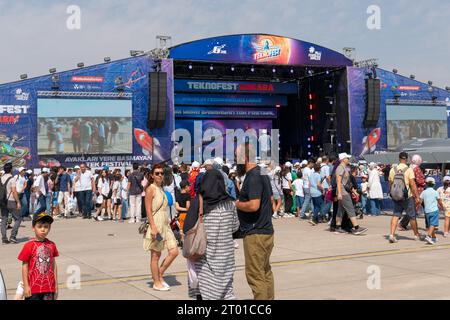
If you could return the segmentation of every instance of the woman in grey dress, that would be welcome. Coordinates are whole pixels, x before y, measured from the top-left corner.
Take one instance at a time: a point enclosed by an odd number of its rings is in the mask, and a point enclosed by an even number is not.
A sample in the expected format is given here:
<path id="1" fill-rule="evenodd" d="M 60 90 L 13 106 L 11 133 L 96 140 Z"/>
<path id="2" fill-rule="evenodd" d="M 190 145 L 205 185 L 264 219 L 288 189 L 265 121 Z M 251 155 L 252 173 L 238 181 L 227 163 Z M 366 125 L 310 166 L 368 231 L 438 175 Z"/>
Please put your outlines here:
<path id="1" fill-rule="evenodd" d="M 223 175 L 217 170 L 208 170 L 204 177 L 199 192 L 203 199 L 203 210 L 204 214 L 203 219 L 205 227 L 207 242 L 206 254 L 194 263 L 196 274 L 197 272 L 198 283 L 195 288 L 189 282 L 189 297 L 205 300 L 231 300 L 235 299 L 233 288 L 233 282 L 235 267 L 235 251 L 233 239 L 233 233 L 237 231 L 239 227 L 239 221 L 237 215 L 235 204 L 227 193 Z"/>

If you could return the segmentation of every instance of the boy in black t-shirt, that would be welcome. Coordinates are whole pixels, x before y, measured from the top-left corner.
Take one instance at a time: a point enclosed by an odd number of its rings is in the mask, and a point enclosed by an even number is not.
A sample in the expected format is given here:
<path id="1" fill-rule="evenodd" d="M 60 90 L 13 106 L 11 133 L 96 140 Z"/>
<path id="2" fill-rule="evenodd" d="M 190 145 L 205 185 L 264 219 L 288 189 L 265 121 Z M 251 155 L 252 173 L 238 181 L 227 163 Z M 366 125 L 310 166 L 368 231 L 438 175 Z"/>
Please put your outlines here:
<path id="1" fill-rule="evenodd" d="M 181 190 L 179 194 L 177 194 L 176 199 L 176 204 L 175 206 L 178 213 L 178 219 L 180 226 L 180 231 L 182 234 L 183 230 L 184 222 L 188 211 L 190 207 L 190 204 L 191 198 L 189 193 L 190 189 L 189 184 L 188 182 L 184 180 L 180 182 L 180 188 Z"/>

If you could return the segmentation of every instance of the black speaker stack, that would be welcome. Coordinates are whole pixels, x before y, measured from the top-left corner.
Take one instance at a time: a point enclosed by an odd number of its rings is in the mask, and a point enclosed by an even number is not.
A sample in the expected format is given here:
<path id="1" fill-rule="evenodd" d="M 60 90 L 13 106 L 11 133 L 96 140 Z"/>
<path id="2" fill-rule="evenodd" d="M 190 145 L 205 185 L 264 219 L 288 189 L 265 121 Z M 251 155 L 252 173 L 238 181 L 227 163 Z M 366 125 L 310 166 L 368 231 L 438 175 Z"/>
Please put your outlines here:
<path id="1" fill-rule="evenodd" d="M 167 91 L 167 73 L 163 72 L 150 72 L 149 91 L 149 99 L 148 122 L 148 129 L 156 129 L 163 128 L 165 124 L 166 120 L 168 106 Z"/>
<path id="2" fill-rule="evenodd" d="M 364 126 L 367 128 L 374 128 L 378 123 L 380 117 L 381 101 L 381 83 L 380 79 L 372 79 L 366 79 L 366 114 L 364 122 Z"/>

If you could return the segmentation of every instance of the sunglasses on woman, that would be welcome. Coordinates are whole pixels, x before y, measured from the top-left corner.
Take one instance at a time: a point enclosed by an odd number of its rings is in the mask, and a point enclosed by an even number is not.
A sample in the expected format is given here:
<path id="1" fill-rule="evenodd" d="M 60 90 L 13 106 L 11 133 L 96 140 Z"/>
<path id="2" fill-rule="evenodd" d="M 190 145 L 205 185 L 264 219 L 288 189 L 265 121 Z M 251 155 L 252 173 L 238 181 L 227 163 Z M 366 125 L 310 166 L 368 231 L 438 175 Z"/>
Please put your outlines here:
<path id="1" fill-rule="evenodd" d="M 157 176 L 163 176 L 163 172 L 155 172 L 154 175 Z"/>

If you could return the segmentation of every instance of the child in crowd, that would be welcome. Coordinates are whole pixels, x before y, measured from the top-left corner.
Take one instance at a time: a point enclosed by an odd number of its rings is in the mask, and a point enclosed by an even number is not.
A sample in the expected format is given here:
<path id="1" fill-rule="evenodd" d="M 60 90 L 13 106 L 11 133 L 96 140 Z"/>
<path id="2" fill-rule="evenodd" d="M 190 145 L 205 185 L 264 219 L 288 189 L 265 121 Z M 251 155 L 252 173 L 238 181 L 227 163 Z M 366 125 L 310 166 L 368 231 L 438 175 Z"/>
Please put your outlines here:
<path id="1" fill-rule="evenodd" d="M 361 194 L 361 205 L 363 214 L 366 214 L 367 212 L 368 194 L 368 176 L 366 175 L 364 175 L 361 177 L 362 181 L 360 186 Z"/>
<path id="2" fill-rule="evenodd" d="M 443 180 L 443 187 L 441 187 L 437 190 L 443 203 L 444 207 L 445 222 L 444 233 L 444 237 L 448 237 L 449 236 L 450 222 L 450 176 L 446 176 Z"/>
<path id="3" fill-rule="evenodd" d="M 436 236 L 436 232 L 439 227 L 439 207 L 443 212 L 444 207 L 441 199 L 438 192 L 434 189 L 435 183 L 435 179 L 431 177 L 426 179 L 427 188 L 420 196 L 424 205 L 424 208 L 428 225 L 428 234 L 425 241 L 432 245 L 436 244 L 437 240 Z"/>
<path id="4" fill-rule="evenodd" d="M 180 183 L 180 193 L 177 194 L 176 199 L 176 203 L 175 207 L 178 213 L 178 221 L 180 226 L 180 230 L 181 238 L 183 238 L 183 228 L 185 219 L 188 211 L 190 207 L 190 203 L 191 199 L 190 194 L 190 187 L 188 181 L 182 180 Z"/>
<path id="5" fill-rule="evenodd" d="M 294 180 L 293 185 L 295 193 L 295 196 L 297 211 L 295 216 L 298 218 L 300 214 L 301 209 L 303 205 L 304 199 L 304 191 L 303 189 L 304 185 L 304 181 L 302 177 L 302 172 L 299 170 L 297 174 L 297 178 Z"/>
<path id="6" fill-rule="evenodd" d="M 122 176 L 120 173 L 116 173 L 114 177 L 114 181 L 112 189 L 113 214 L 113 220 L 117 223 L 121 217 L 122 211 L 122 186 L 121 179 L 122 181 Z"/>
<path id="7" fill-rule="evenodd" d="M 53 222 L 53 218 L 41 210 L 33 216 L 32 226 L 35 234 L 35 238 L 27 242 L 17 258 L 22 262 L 22 278 L 24 290 L 24 295 L 26 300 L 56 300 L 58 295 L 57 268 L 55 258 L 59 256 L 55 243 L 47 239 L 49 233 Z"/>

